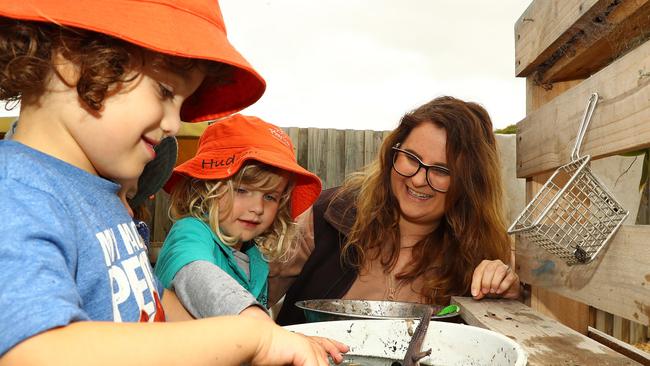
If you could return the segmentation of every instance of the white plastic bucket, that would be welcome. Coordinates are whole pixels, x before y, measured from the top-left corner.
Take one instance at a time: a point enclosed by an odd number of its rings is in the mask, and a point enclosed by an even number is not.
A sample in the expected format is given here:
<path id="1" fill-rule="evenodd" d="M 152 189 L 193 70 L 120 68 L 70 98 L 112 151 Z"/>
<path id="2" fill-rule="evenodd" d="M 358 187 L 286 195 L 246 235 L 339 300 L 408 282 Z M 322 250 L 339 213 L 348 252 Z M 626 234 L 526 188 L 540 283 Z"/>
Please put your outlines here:
<path id="1" fill-rule="evenodd" d="M 432 349 L 431 355 L 419 361 L 424 365 L 503 365 L 525 366 L 527 362 L 527 356 L 521 346 L 509 338 L 501 334 L 481 328 L 460 324 L 431 321 L 421 350 Z M 418 321 L 403 320 L 354 320 L 350 321 L 342 321 L 320 322 L 286 326 L 286 329 L 304 334 L 332 338 L 351 346 L 349 354 L 354 355 L 376 357 L 398 360 L 402 360 L 406 352 L 411 336 L 417 325 Z"/>

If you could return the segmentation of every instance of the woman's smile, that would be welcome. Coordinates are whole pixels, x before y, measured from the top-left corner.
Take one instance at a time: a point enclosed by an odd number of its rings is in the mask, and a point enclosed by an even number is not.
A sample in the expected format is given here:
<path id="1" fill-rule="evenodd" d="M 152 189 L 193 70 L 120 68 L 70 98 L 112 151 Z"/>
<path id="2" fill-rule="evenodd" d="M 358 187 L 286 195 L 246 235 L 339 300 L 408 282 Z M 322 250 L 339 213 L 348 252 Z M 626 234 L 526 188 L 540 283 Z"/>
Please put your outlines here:
<path id="1" fill-rule="evenodd" d="M 407 186 L 406 185 L 406 189 L 409 196 L 415 198 L 416 200 L 423 201 L 427 200 L 433 197 L 433 195 L 419 192 Z"/>

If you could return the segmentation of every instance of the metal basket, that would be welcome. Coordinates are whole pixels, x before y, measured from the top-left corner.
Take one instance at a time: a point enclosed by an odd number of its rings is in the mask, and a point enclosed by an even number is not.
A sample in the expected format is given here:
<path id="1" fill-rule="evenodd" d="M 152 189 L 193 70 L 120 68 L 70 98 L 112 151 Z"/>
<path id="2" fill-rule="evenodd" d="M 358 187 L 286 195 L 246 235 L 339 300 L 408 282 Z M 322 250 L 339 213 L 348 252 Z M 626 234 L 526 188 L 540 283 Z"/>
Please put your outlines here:
<path id="1" fill-rule="evenodd" d="M 593 93 L 589 99 L 572 154 L 572 161 L 558 168 L 514 222 L 508 230 L 509 234 L 520 233 L 534 244 L 561 258 L 569 265 L 590 263 L 610 240 L 628 215 L 628 211 L 621 206 L 607 189 L 590 170 L 590 155 L 580 157 L 578 153 L 585 133 L 598 100 L 598 93 Z"/>

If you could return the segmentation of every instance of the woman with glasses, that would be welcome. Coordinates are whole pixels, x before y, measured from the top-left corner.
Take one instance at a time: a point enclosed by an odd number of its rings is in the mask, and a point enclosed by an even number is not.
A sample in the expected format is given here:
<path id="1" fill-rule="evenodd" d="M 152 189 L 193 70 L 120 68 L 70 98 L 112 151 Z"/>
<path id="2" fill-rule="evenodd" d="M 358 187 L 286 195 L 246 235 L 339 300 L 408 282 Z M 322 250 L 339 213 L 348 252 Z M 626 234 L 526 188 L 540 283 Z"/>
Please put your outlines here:
<path id="1" fill-rule="evenodd" d="M 277 320 L 281 325 L 305 322 L 303 312 L 294 306 L 295 301 L 324 298 L 408 301 L 443 305 L 448 303 L 452 295 L 516 298 L 520 295 L 519 278 L 511 268 L 510 243 L 502 216 L 501 200 L 502 191 L 496 143 L 491 121 L 486 111 L 477 104 L 448 97 L 440 97 L 403 116 L 398 127 L 384 140 L 377 160 L 363 171 L 350 176 L 342 187 L 325 191 L 311 210 L 304 214 L 299 221 L 305 231 L 304 240 L 293 262 L 288 264 L 271 265 L 270 300 L 276 299 L 286 292 L 286 298 Z"/>

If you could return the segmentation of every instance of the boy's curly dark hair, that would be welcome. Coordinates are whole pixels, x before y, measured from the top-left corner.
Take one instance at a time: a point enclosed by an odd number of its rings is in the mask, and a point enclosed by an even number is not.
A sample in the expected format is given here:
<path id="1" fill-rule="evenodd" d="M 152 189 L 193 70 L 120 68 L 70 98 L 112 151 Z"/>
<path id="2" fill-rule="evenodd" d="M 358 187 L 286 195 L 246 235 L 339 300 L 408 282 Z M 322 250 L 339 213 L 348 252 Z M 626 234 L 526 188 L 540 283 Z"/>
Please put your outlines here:
<path id="1" fill-rule="evenodd" d="M 99 111 L 107 95 L 118 87 L 122 82 L 126 82 L 133 78 L 131 71 L 139 70 L 143 65 L 145 49 L 113 37 L 100 33 L 48 23 L 24 21 L 0 17 L 0 100 L 34 102 L 43 94 L 47 79 L 53 71 L 53 57 L 57 52 L 79 67 L 79 78 L 76 84 L 78 95 L 91 110 Z M 225 79 L 232 68 L 225 64 L 214 66 L 215 63 L 159 54 L 156 54 L 156 64 L 182 74 L 200 63 L 204 62 L 210 75 L 222 74 Z"/>

